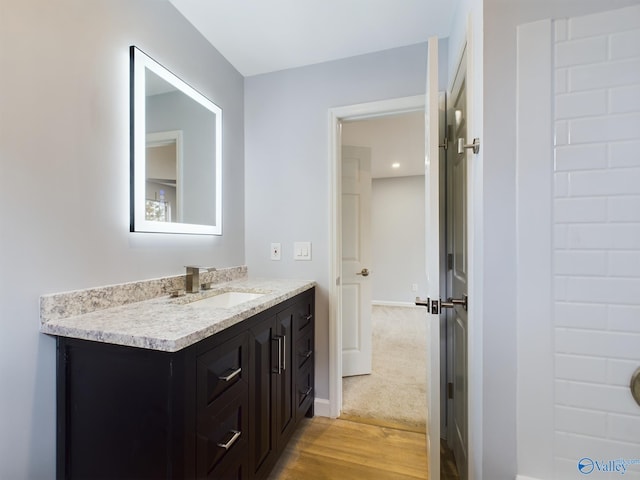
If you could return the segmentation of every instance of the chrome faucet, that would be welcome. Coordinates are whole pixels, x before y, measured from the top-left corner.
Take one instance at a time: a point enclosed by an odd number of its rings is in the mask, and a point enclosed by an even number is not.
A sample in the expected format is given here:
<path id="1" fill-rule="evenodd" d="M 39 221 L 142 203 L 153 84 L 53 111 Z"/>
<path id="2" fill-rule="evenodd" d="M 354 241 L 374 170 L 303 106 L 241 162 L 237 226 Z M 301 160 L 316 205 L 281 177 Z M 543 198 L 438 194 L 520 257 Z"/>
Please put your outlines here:
<path id="1" fill-rule="evenodd" d="M 205 267 L 207 268 L 196 266 L 186 266 L 186 280 L 185 285 L 187 293 L 198 293 L 200 290 L 200 271 L 203 270 L 207 272 L 212 272 L 216 270 L 214 267 Z"/>

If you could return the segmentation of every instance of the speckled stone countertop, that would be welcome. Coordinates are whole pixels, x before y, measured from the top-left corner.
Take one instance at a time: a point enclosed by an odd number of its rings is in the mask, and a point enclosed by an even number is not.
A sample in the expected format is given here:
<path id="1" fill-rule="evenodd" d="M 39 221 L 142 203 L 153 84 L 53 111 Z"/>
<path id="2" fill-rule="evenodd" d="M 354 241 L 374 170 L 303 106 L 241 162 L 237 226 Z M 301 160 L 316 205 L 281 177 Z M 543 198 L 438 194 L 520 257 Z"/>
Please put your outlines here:
<path id="1" fill-rule="evenodd" d="M 208 277 L 202 272 L 201 282 L 214 282 L 212 289 L 176 298 L 170 297 L 169 292 L 184 287 L 184 276 L 179 276 L 58 294 L 41 296 L 41 333 L 170 352 L 178 351 L 284 301 L 315 286 L 313 281 L 297 280 L 249 279 L 246 267 L 235 267 L 214 272 Z M 197 301 L 230 291 L 236 292 L 261 293 L 260 297 L 229 308 L 209 307 L 206 302 Z"/>

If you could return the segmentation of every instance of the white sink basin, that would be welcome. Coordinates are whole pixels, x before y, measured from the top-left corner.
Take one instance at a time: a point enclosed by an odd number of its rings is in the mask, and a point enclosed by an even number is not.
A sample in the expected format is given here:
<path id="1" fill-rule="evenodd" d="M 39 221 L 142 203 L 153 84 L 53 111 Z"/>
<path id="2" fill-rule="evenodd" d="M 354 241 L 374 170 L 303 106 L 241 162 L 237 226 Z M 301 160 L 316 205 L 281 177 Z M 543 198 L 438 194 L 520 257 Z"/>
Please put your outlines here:
<path id="1" fill-rule="evenodd" d="M 265 294 L 261 293 L 237 292 L 231 291 L 222 293 L 196 301 L 191 302 L 190 305 L 209 308 L 231 308 L 246 302 L 262 297 Z"/>

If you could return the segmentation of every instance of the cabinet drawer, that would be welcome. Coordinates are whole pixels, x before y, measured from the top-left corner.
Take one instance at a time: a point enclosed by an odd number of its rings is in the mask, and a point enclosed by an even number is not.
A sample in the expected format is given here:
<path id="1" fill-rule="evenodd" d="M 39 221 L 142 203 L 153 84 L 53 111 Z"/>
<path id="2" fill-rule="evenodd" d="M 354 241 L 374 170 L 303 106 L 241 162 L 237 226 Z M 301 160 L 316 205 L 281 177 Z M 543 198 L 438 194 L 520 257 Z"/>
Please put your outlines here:
<path id="1" fill-rule="evenodd" d="M 314 391 L 314 379 L 313 362 L 307 364 L 306 368 L 303 369 L 298 372 L 296 380 L 296 421 L 307 415 L 310 409 L 313 405 Z"/>
<path id="2" fill-rule="evenodd" d="M 301 334 L 312 326 L 314 318 L 313 305 L 313 296 L 308 294 L 296 307 L 296 311 L 294 317 L 294 328 L 297 335 Z"/>
<path id="3" fill-rule="evenodd" d="M 225 396 L 235 396 L 239 388 L 246 388 L 248 384 L 248 336 L 245 333 L 238 335 L 198 357 L 197 362 L 197 399 L 198 412 Z"/>
<path id="4" fill-rule="evenodd" d="M 313 336 L 311 331 L 309 331 L 296 341 L 295 354 L 295 360 L 298 371 L 305 366 L 313 361 L 314 348 L 313 341 Z"/>
<path id="5" fill-rule="evenodd" d="M 235 398 L 222 409 L 214 408 L 207 409 L 205 413 L 199 415 L 196 452 L 197 478 L 242 478 L 241 473 L 247 469 L 248 463 L 248 397 L 245 390 L 243 395 Z M 229 475 L 222 475 L 222 472 L 229 472 Z"/>

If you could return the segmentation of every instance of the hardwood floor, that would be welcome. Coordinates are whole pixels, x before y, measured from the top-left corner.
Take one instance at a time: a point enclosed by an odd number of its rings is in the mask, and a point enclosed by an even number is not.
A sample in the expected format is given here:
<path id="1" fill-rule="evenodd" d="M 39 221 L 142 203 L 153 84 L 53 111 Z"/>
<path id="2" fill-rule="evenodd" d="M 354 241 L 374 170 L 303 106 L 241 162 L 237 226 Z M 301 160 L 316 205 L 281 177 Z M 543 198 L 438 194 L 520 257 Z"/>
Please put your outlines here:
<path id="1" fill-rule="evenodd" d="M 419 433 L 340 419 L 330 419 L 323 417 L 315 417 L 305 421 L 294 435 L 268 480 L 329 480 L 333 479 L 348 480 L 392 480 L 427 479 L 427 463 L 424 433 Z"/>

